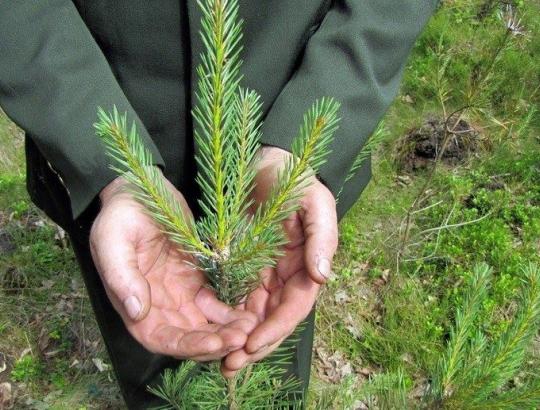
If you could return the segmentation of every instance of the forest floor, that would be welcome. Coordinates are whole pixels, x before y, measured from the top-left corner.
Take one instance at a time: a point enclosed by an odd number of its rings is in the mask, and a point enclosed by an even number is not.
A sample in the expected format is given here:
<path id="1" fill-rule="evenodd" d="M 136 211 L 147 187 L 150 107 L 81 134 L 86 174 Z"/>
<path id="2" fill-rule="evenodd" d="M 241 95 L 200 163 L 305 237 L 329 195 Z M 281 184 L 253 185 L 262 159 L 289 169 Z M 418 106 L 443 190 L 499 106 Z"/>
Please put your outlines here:
<path id="1" fill-rule="evenodd" d="M 319 298 L 309 406 L 316 409 L 471 408 L 535 408 L 540 401 L 538 323 L 536 316 L 525 325 L 535 329 L 512 371 L 480 400 L 475 392 L 457 394 L 459 380 L 434 402 L 431 392 L 441 365 L 441 357 L 446 357 L 467 302 L 466 294 L 473 274 L 483 262 L 490 267 L 489 288 L 473 318 L 476 334 L 464 336 L 465 344 L 471 344 L 480 336 L 485 352 L 505 338 L 520 311 L 517 301 L 527 265 L 540 262 L 540 6 L 540 1 L 452 0 L 445 2 L 418 40 L 405 74 L 402 90 L 378 131 L 380 142 L 374 153 L 372 183 L 340 224 L 340 246 L 333 277 Z M 0 113 L 0 407 L 39 409 L 122 409 L 121 400 L 69 242 L 64 233 L 31 204 L 25 191 L 23 133 Z M 528 396 L 538 400 L 489 405 L 509 391 L 515 398 L 529 387 Z"/>

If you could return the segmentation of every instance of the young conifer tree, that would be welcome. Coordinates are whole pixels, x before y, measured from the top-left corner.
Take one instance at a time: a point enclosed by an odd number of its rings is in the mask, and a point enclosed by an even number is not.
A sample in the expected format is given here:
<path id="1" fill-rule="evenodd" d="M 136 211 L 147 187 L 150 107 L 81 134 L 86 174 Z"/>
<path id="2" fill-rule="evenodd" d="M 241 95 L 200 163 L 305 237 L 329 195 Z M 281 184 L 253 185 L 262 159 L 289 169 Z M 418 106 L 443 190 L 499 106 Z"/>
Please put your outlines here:
<path id="1" fill-rule="evenodd" d="M 440 349 L 440 357 L 425 379 L 430 382 L 422 391 L 408 383 L 404 367 L 377 375 L 363 385 L 357 397 L 364 401 L 369 408 L 410 410 L 414 409 L 437 410 L 519 410 L 540 408 L 540 377 L 533 366 L 535 362 L 534 341 L 540 329 L 540 267 L 532 263 L 522 266 L 521 283 L 515 298 L 506 305 L 499 305 L 498 309 L 505 310 L 508 322 L 506 327 L 500 334 L 490 335 L 483 329 L 493 325 L 482 316 L 485 305 L 491 294 L 494 278 L 492 269 L 485 263 L 476 264 L 471 275 L 464 283 L 463 299 L 455 312 L 454 319 L 445 346 Z"/>
<path id="2" fill-rule="evenodd" d="M 298 208 L 298 201 L 309 180 L 326 160 L 334 132 L 337 128 L 339 103 L 330 98 L 318 99 L 305 115 L 291 148 L 292 155 L 280 173 L 268 199 L 263 204 L 254 204 L 251 197 L 254 186 L 255 166 L 260 145 L 261 103 L 257 92 L 240 87 L 242 24 L 238 15 L 238 0 L 199 0 L 202 17 L 201 36 L 205 49 L 197 69 L 198 86 L 193 114 L 195 122 L 196 161 L 198 166 L 197 182 L 202 192 L 200 203 L 203 215 L 196 222 L 188 218 L 165 185 L 158 169 L 153 166 L 153 158 L 141 141 L 134 124 L 128 129 L 127 119 L 114 108 L 111 114 L 99 108 L 96 128 L 114 162 L 112 168 L 130 182 L 132 194 L 178 248 L 193 255 L 199 268 L 205 273 L 208 285 L 222 302 L 235 306 L 261 283 L 260 273 L 263 268 L 274 265 L 287 241 L 281 223 Z M 287 358 L 279 354 L 271 360 L 249 366 L 229 380 L 222 377 L 217 364 L 201 365 L 188 361 L 175 372 L 166 371 L 162 386 L 151 391 L 169 403 L 163 408 L 184 409 L 223 409 L 288 408 L 301 406 L 299 382 L 290 378 L 285 380 L 283 366 Z"/>

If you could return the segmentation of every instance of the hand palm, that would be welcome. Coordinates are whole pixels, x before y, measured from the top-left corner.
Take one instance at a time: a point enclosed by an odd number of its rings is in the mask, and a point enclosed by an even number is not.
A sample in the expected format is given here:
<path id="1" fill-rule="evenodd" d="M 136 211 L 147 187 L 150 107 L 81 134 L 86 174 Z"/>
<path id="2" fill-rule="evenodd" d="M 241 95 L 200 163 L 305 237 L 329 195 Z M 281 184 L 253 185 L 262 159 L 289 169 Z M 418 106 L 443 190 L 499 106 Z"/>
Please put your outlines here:
<path id="1" fill-rule="evenodd" d="M 136 245 L 136 254 L 138 266 L 148 283 L 150 290 L 150 308 L 147 317 L 141 321 L 128 323 L 127 327 L 134 335 L 138 335 L 142 338 L 149 337 L 160 329 L 171 326 L 182 329 L 199 330 L 209 330 L 216 325 L 209 325 L 207 318 L 196 303 L 197 296 L 203 289 L 205 281 L 204 275 L 189 263 L 189 256 L 181 255 L 170 243 L 157 228 L 150 223 L 142 225 L 145 237 Z"/>
<path id="2" fill-rule="evenodd" d="M 277 309 L 285 303 L 287 308 L 292 307 L 288 304 L 292 297 L 306 301 L 306 305 L 315 295 L 318 290 L 308 274 L 305 264 L 305 240 L 303 227 L 299 214 L 295 212 L 284 224 L 284 229 L 290 241 L 284 249 L 284 254 L 277 262 L 275 267 L 266 269 L 263 273 L 263 284 L 251 294 L 246 304 L 246 309 L 256 314 L 259 321 L 264 321 Z M 295 314 L 309 313 L 311 306 L 294 306 L 294 311 L 288 313 Z M 289 334 L 295 328 L 289 328 Z"/>
<path id="3" fill-rule="evenodd" d="M 120 313 L 128 330 L 149 351 L 177 357 L 204 361 L 220 358 L 229 352 L 243 346 L 256 321 L 251 313 L 234 309 L 222 303 L 206 288 L 204 274 L 192 266 L 189 255 L 178 252 L 140 206 L 128 195 L 120 194 L 103 208 L 93 227 L 91 235 L 92 252 L 106 290 L 116 310 Z M 143 303 L 139 313 L 129 312 L 130 302 L 135 297 Z"/>
<path id="4" fill-rule="evenodd" d="M 255 314 L 259 323 L 256 329 L 250 334 L 246 347 L 228 355 L 224 362 L 223 369 L 224 375 L 231 376 L 239 369 L 248 363 L 261 360 L 278 347 L 287 337 L 293 333 L 297 326 L 310 312 L 320 289 L 320 285 L 313 281 L 307 271 L 305 260 L 305 235 L 302 221 L 299 213 L 295 213 L 285 222 L 284 227 L 290 241 L 285 248 L 285 253 L 278 261 L 275 267 L 266 269 L 263 273 L 263 283 L 251 293 L 242 308 Z"/>
<path id="5" fill-rule="evenodd" d="M 335 199 L 330 191 L 314 177 L 310 177 L 310 185 L 303 190 L 299 203 L 299 210 L 291 215 L 283 224 L 289 242 L 282 257 L 278 260 L 276 266 L 262 272 L 263 284 L 250 294 L 243 308 L 255 314 L 259 323 L 249 336 L 244 348 L 229 354 L 224 361 L 222 368 L 225 375 L 230 376 L 248 363 L 260 360 L 277 348 L 309 314 L 316 300 L 321 284 L 325 282 L 330 272 L 332 259 L 337 247 L 337 220 Z M 281 170 L 287 164 L 291 154 L 276 147 L 264 147 L 261 151 L 261 158 L 257 165 L 256 182 L 253 197 L 255 205 L 266 201 L 279 179 Z"/>

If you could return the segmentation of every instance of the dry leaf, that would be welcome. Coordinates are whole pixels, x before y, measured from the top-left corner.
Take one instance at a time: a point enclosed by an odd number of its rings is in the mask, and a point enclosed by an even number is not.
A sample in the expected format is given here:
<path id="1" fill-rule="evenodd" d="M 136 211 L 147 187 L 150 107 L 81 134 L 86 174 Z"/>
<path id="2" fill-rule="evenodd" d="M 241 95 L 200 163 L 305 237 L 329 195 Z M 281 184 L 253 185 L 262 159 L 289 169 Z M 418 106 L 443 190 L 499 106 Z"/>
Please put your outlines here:
<path id="1" fill-rule="evenodd" d="M 412 182 L 412 178 L 406 175 L 398 175 L 396 178 L 399 185 L 404 186 L 402 187 L 409 186 Z"/>
<path id="2" fill-rule="evenodd" d="M 7 367 L 7 363 L 6 358 L 4 353 L 0 353 L 0 373 L 1 373 L 5 371 Z"/>
<path id="3" fill-rule="evenodd" d="M 389 269 L 385 269 L 382 273 L 381 277 L 384 282 L 387 284 L 390 276 L 390 271 Z"/>
<path id="4" fill-rule="evenodd" d="M 2 408 L 6 407 L 10 404 L 12 397 L 12 387 L 10 383 L 6 382 L 0 384 L 0 408 Z"/>
<path id="5" fill-rule="evenodd" d="M 418 380 L 414 388 L 411 393 L 411 396 L 418 399 L 424 398 L 426 394 L 429 390 L 429 384 L 427 380 L 425 379 L 422 379 Z"/>
<path id="6" fill-rule="evenodd" d="M 36 227 L 41 228 L 46 226 L 46 222 L 43 219 L 39 219 L 35 221 L 34 220 L 33 225 Z"/>
<path id="7" fill-rule="evenodd" d="M 341 290 L 337 291 L 334 298 L 337 303 L 342 303 L 346 302 L 350 300 L 350 298 L 346 291 L 344 290 Z"/>
<path id="8" fill-rule="evenodd" d="M 44 354 L 46 358 L 50 358 L 55 356 L 59 354 L 60 353 L 62 353 L 62 349 L 55 349 L 57 350 L 53 350 L 45 352 Z"/>
<path id="9" fill-rule="evenodd" d="M 363 402 L 359 400 L 358 400 L 354 402 L 353 407 L 354 410 L 369 410 L 369 407 Z"/>
<path id="10" fill-rule="evenodd" d="M 44 327 L 42 328 L 41 329 L 40 334 L 38 337 L 38 348 L 41 353 L 44 353 L 45 351 L 49 346 L 51 342 L 50 334 L 49 334 L 48 330 Z"/>
<path id="11" fill-rule="evenodd" d="M 55 234 L 55 239 L 58 240 L 64 240 L 66 236 L 66 232 L 61 228 L 62 227 L 56 226 L 57 230 Z"/>
<path id="12" fill-rule="evenodd" d="M 359 368 L 358 374 L 359 372 L 362 376 L 369 377 L 375 373 L 375 369 L 374 369 L 370 367 L 364 367 L 360 369 Z"/>
<path id="13" fill-rule="evenodd" d="M 353 370 L 351 364 L 343 356 L 339 351 L 331 355 L 323 348 L 317 348 L 316 353 L 319 359 L 317 368 L 320 378 L 331 383 L 339 383 L 344 378 L 352 374 Z"/>
<path id="14" fill-rule="evenodd" d="M 359 340 L 361 340 L 362 335 L 359 329 L 353 325 L 349 325 L 344 328 L 352 335 L 352 336 Z"/>
<path id="15" fill-rule="evenodd" d="M 100 373 L 108 370 L 110 369 L 110 365 L 107 364 L 103 362 L 103 360 L 99 358 L 93 358 L 92 361 Z"/>
<path id="16" fill-rule="evenodd" d="M 402 102 L 409 104 L 413 104 L 414 102 L 413 98 L 408 94 L 406 94 L 400 98 Z"/>
<path id="17" fill-rule="evenodd" d="M 354 319 L 350 313 L 348 313 L 347 316 L 344 321 L 345 323 L 345 329 L 351 333 L 351 335 L 355 337 L 356 339 L 361 340 L 362 334 L 359 328 L 357 323 Z"/>
<path id="18" fill-rule="evenodd" d="M 346 362 L 339 370 L 341 377 L 345 377 L 351 375 L 352 373 L 352 367 L 350 363 L 351 362 Z"/>
<path id="19" fill-rule="evenodd" d="M 413 364 L 413 359 L 412 355 L 408 353 L 404 353 L 401 357 L 401 360 L 408 364 Z"/>

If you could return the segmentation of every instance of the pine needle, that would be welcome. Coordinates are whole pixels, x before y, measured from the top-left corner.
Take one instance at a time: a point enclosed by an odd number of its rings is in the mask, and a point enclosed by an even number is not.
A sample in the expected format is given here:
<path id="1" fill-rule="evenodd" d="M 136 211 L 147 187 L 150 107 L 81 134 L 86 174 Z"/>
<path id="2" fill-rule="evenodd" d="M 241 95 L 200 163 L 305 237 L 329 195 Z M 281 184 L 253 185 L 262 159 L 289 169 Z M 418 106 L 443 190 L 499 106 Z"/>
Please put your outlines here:
<path id="1" fill-rule="evenodd" d="M 360 394 L 367 403 L 370 408 L 375 408 L 383 410 L 396 410 L 394 409 L 406 410 L 410 408 L 407 396 L 407 388 L 405 380 L 405 375 L 402 368 L 398 368 L 395 372 L 380 374 L 373 377 L 363 387 L 361 394 Z"/>
<path id="2" fill-rule="evenodd" d="M 455 323 L 450 332 L 450 338 L 445 354 L 438 363 L 435 378 L 432 387 L 434 395 L 440 399 L 448 396 L 452 394 L 460 372 L 464 365 L 463 360 L 467 355 L 467 348 L 478 314 L 483 303 L 487 296 L 492 270 L 485 264 L 481 264 L 476 266 L 468 284 L 462 308 L 457 310 L 455 317 Z"/>
<path id="3" fill-rule="evenodd" d="M 316 173 L 324 163 L 330 152 L 329 145 L 337 128 L 339 120 L 337 113 L 339 109 L 339 104 L 331 98 L 324 98 L 315 102 L 304 118 L 303 123 L 298 135 L 293 141 L 292 154 L 284 168 L 278 176 L 278 182 L 272 190 L 268 200 L 258 208 L 252 224 L 245 233 L 244 237 L 238 244 L 238 248 L 233 251 L 232 263 L 240 265 L 249 265 L 253 266 L 268 265 L 269 261 L 276 259 L 275 254 L 279 255 L 279 249 L 286 241 L 281 230 L 280 225 L 289 215 L 298 209 L 298 201 L 303 193 L 303 189 L 308 185 L 307 180 Z"/>
<path id="4" fill-rule="evenodd" d="M 487 349 L 480 361 L 469 367 L 462 377 L 461 395 L 471 403 L 483 403 L 487 398 L 510 380 L 518 372 L 524 361 L 527 348 L 538 331 L 540 323 L 540 269 L 535 265 L 531 264 L 524 269 L 523 282 L 517 302 L 518 310 L 514 318 L 508 328 L 497 341 Z"/>
<path id="5" fill-rule="evenodd" d="M 181 206 L 166 186 L 160 171 L 154 166 L 151 154 L 144 146 L 134 125 L 128 133 L 126 116 L 119 115 L 115 107 L 110 115 L 99 109 L 96 128 L 114 162 L 113 169 L 133 186 L 132 193 L 179 250 L 193 252 L 199 269 L 204 271 L 210 287 L 221 301 L 233 306 L 239 303 L 261 283 L 260 273 L 263 268 L 274 265 L 281 254 L 281 246 L 287 242 L 281 222 L 298 209 L 298 202 L 311 177 L 319 170 L 330 152 L 329 147 L 338 123 L 337 112 L 340 105 L 329 97 L 316 101 L 307 114 L 292 147 L 292 156 L 278 176 L 267 202 L 259 205 L 254 215 L 250 214 L 255 176 L 255 163 L 259 149 L 262 110 L 259 96 L 253 91 L 240 89 L 240 57 L 242 33 L 237 0 L 197 0 L 202 12 L 201 38 L 205 49 L 198 69 L 198 86 L 193 114 L 195 122 L 196 161 L 198 166 L 197 182 L 201 190 L 200 204 L 204 216 L 195 222 L 184 216 Z M 217 362 L 199 367 L 189 360 L 175 371 L 166 370 L 161 387 L 154 387 L 149 390 L 165 402 L 163 409 L 278 409 L 301 408 L 303 394 L 298 379 L 285 377 L 285 367 L 290 358 L 291 347 L 285 343 L 273 359 L 254 364 L 239 372 L 232 381 L 224 380 Z"/>
<path id="6" fill-rule="evenodd" d="M 99 122 L 94 125 L 98 134 L 105 143 L 108 149 L 108 155 L 117 163 L 111 168 L 132 184 L 132 194 L 145 208 L 148 213 L 162 228 L 171 241 L 186 251 L 210 256 L 213 254 L 204 243 L 200 240 L 192 220 L 186 217 L 177 200 L 166 187 L 162 176 L 157 167 L 155 167 L 151 153 L 145 148 L 134 125 L 128 133 L 126 115 L 120 115 L 114 106 L 112 115 L 107 114 L 102 108 L 97 109 Z"/>
<path id="7" fill-rule="evenodd" d="M 357 173 L 359 169 L 363 166 L 365 162 L 372 154 L 381 144 L 388 135 L 387 131 L 384 125 L 384 121 L 381 121 L 378 126 L 356 157 L 343 183 L 336 196 L 336 202 L 338 202 L 345 186 Z"/>
<path id="8" fill-rule="evenodd" d="M 473 324 L 478 320 L 479 306 L 484 299 L 490 272 L 486 265 L 482 264 L 477 268 L 468 288 L 463 307 L 456 316 L 456 323 L 451 332 L 451 336 L 445 356 L 439 363 L 432 386 L 432 404 L 438 408 L 489 409 L 506 409 L 536 408 L 540 402 L 540 383 L 537 377 L 520 387 L 504 389 L 513 378 L 518 374 L 524 363 L 528 347 L 540 328 L 540 269 L 532 263 L 523 269 L 523 282 L 517 300 L 518 310 L 506 331 L 492 344 L 480 330 L 473 331 Z"/>
<path id="9" fill-rule="evenodd" d="M 199 81 L 196 96 L 197 103 L 193 111 L 195 122 L 195 139 L 198 152 L 196 158 L 199 168 L 198 182 L 202 191 L 201 206 L 206 215 L 205 222 L 201 227 L 207 239 L 218 254 L 224 253 L 227 257 L 228 241 L 230 237 L 229 229 L 230 203 L 227 199 L 229 191 L 227 182 L 237 180 L 229 177 L 237 172 L 235 148 L 237 148 L 234 131 L 237 125 L 239 107 L 236 101 L 240 78 L 240 64 L 239 53 L 241 49 L 240 42 L 242 37 L 241 24 L 238 20 L 238 2 L 234 0 L 199 0 L 198 3 L 203 13 L 201 37 L 206 51 L 201 57 L 202 64 L 197 68 Z M 239 139 L 245 135 L 236 135 Z"/>

